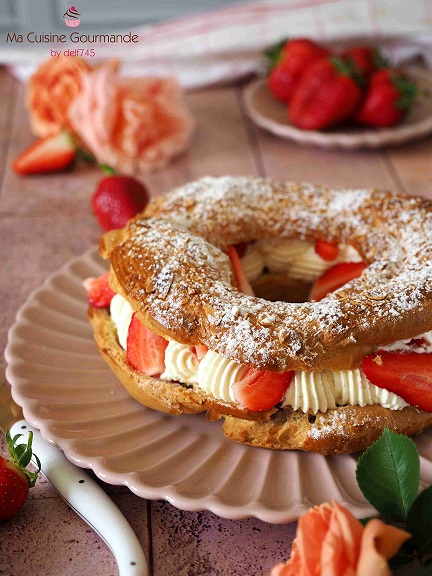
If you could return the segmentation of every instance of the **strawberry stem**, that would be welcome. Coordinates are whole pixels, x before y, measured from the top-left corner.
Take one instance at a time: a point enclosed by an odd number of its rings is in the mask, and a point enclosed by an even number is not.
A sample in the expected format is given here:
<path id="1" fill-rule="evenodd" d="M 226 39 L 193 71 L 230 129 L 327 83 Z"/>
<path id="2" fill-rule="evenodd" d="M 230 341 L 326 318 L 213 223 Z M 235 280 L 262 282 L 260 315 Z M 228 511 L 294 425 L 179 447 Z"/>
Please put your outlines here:
<path id="1" fill-rule="evenodd" d="M 396 77 L 392 77 L 391 82 L 396 90 L 398 91 L 399 95 L 398 99 L 396 100 L 395 105 L 397 108 L 406 110 L 411 107 L 415 99 L 420 93 L 419 87 L 412 81 L 408 80 L 404 78 Z"/>
<path id="2" fill-rule="evenodd" d="M 388 68 L 390 65 L 389 60 L 376 48 L 375 48 L 372 55 L 372 60 L 376 70 L 380 70 L 384 68 Z"/>
<path id="3" fill-rule="evenodd" d="M 79 148 L 78 151 L 82 159 L 86 162 L 98 167 L 99 169 L 107 175 L 112 175 L 116 174 L 115 169 L 110 166 L 106 164 L 99 163 L 95 157 L 86 150 L 82 148 Z"/>
<path id="4" fill-rule="evenodd" d="M 97 166 L 107 175 L 114 175 L 116 174 L 116 170 L 110 166 L 109 165 L 97 163 Z"/>
<path id="5" fill-rule="evenodd" d="M 12 461 L 26 476 L 29 487 L 33 487 L 35 484 L 39 473 L 41 469 L 41 464 L 39 458 L 32 451 L 33 432 L 29 433 L 27 444 L 22 444 L 24 443 L 17 444 L 19 438 L 23 436 L 22 434 L 17 434 L 12 438 L 9 429 L 5 435 L 6 442 Z M 32 472 L 26 469 L 32 460 L 37 469 L 37 472 Z"/>
<path id="6" fill-rule="evenodd" d="M 268 71 L 270 71 L 274 68 L 279 64 L 281 58 L 282 50 L 288 40 L 289 39 L 285 38 L 275 44 L 270 46 L 264 50 L 264 54 L 266 58 L 268 67 Z"/>
<path id="7" fill-rule="evenodd" d="M 331 56 L 330 60 L 338 74 L 350 77 L 357 85 L 361 87 L 365 85 L 365 80 L 363 76 L 359 71 L 355 64 L 353 59 L 345 59 L 335 56 Z"/>

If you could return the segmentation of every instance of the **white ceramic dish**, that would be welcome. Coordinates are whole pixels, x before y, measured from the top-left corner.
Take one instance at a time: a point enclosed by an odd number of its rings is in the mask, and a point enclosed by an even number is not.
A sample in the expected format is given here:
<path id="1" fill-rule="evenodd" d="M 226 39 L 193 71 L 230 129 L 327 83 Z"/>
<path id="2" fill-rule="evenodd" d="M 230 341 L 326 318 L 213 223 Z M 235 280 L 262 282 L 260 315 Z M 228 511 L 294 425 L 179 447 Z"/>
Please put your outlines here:
<path id="1" fill-rule="evenodd" d="M 18 313 L 15 325 L 10 329 L 6 355 L 8 364 L 7 373 L 15 400 L 23 407 L 25 417 L 31 425 L 39 428 L 44 439 L 59 446 L 70 460 L 81 467 L 92 468 L 98 477 L 111 484 L 126 485 L 139 496 L 150 499 L 166 499 L 178 508 L 192 511 L 209 510 L 222 517 L 233 519 L 256 517 L 271 523 L 284 523 L 296 519 L 312 505 L 337 499 L 359 517 L 371 515 L 374 511 L 363 497 L 355 481 L 356 456 L 325 457 L 310 453 L 270 451 L 236 444 L 222 436 L 221 422 L 208 422 L 201 415 L 174 417 L 152 411 L 135 402 L 126 392 L 102 360 L 93 342 L 92 332 L 86 318 L 87 304 L 82 281 L 89 276 L 98 276 L 107 269 L 95 249 L 75 259 L 49 278 L 43 286 L 34 292 Z M 422 479 L 424 483 L 432 483 L 432 432 L 426 432 L 417 441 L 421 456 Z"/>
<path id="2" fill-rule="evenodd" d="M 375 129 L 361 128 L 340 128 L 330 131 L 309 131 L 296 128 L 289 123 L 286 105 L 276 100 L 269 91 L 266 84 L 266 79 L 257 79 L 248 84 L 244 90 L 244 101 L 247 113 L 254 123 L 260 127 L 282 138 L 291 140 L 304 144 L 310 144 L 325 148 L 356 149 L 368 148 L 372 149 L 398 145 L 424 137 L 432 132 L 432 72 L 412 68 L 404 70 L 407 75 L 417 82 L 423 93 L 416 101 L 409 113 L 400 124 L 390 128 Z"/>

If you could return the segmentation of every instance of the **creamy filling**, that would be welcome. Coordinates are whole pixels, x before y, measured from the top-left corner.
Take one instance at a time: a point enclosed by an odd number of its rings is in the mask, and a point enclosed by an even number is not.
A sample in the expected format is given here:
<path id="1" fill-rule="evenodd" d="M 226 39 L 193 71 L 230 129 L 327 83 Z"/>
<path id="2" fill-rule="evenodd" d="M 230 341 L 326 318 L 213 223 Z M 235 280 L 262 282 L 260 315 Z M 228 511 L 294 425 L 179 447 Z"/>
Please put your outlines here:
<path id="1" fill-rule="evenodd" d="M 168 345 L 165 351 L 165 370 L 160 377 L 162 379 L 168 381 L 177 381 L 189 385 L 198 384 L 199 361 L 197 359 L 190 346 L 178 343 L 174 341 L 169 341 Z"/>
<path id="2" fill-rule="evenodd" d="M 249 246 L 245 254 L 242 258 L 242 265 L 247 279 L 252 282 L 261 276 L 266 268 L 272 273 L 287 274 L 290 278 L 312 282 L 337 263 L 346 262 L 358 262 L 362 261 L 360 254 L 352 246 L 343 244 L 339 246 L 339 254 L 333 261 L 326 261 L 316 253 L 314 244 L 310 242 L 277 237 L 256 242 Z"/>
<path id="3" fill-rule="evenodd" d="M 260 246 L 264 256 L 265 265 L 271 272 L 278 273 L 287 273 L 293 264 L 302 260 L 304 254 L 312 244 L 299 240 L 289 240 L 282 238 L 271 238 L 260 242 Z"/>
<path id="4" fill-rule="evenodd" d="M 224 357 L 213 351 L 209 350 L 200 362 L 198 372 L 198 385 L 201 390 L 219 400 L 227 402 L 237 403 L 234 397 L 232 389 L 233 384 L 241 380 L 248 369 L 247 367 Z"/>
<path id="5" fill-rule="evenodd" d="M 130 305 L 125 298 L 118 294 L 116 294 L 112 299 L 110 305 L 110 310 L 111 318 L 116 327 L 118 339 L 121 347 L 126 351 L 128 333 L 129 327 L 133 313 L 133 311 Z"/>
<path id="6" fill-rule="evenodd" d="M 265 266 L 265 261 L 263 252 L 260 248 L 259 243 L 255 243 L 248 246 L 244 255 L 241 259 L 243 269 L 246 276 L 249 281 L 252 282 L 260 277 L 263 273 Z"/>
<path id="7" fill-rule="evenodd" d="M 391 392 L 371 384 L 359 369 L 340 371 L 335 372 L 328 370 L 320 372 L 308 372 L 296 371 L 294 378 L 282 399 L 282 407 L 290 406 L 293 410 L 310 411 L 314 413 L 323 412 L 341 406 L 349 405 L 354 406 L 362 406 L 377 404 L 392 410 L 399 410 L 409 405 L 402 398 Z"/>
<path id="8" fill-rule="evenodd" d="M 432 353 L 432 331 L 423 334 L 412 339 L 401 340 L 386 346 L 381 347 L 381 349 L 390 352 L 404 352 L 413 351 L 417 353 Z"/>
<path id="9" fill-rule="evenodd" d="M 312 282 L 337 262 L 336 259 L 330 262 L 323 259 L 316 253 L 313 245 L 311 245 L 301 253 L 291 264 L 287 270 L 287 272 L 291 278 L 308 282 Z"/>
<path id="10" fill-rule="evenodd" d="M 378 404 L 392 410 L 399 410 L 409 405 L 402 398 L 387 390 L 378 387 L 369 382 L 359 368 L 354 370 L 311 372 L 296 371 L 293 379 L 281 402 L 281 406 L 312 413 L 323 412 L 345 405 L 360 406 Z M 165 351 L 165 370 L 161 376 L 162 380 L 178 382 L 198 388 L 208 395 L 225 402 L 236 403 L 233 393 L 233 384 L 243 378 L 248 368 L 213 351 L 209 350 L 199 362 L 191 346 L 170 340 Z M 126 350 L 127 334 L 133 311 L 128 302 L 121 295 L 115 295 L 110 304 L 111 317 L 116 327 L 120 345 Z M 421 353 L 432 353 L 432 330 L 413 339 L 403 340 L 381 348 L 390 351 L 413 351 Z"/>

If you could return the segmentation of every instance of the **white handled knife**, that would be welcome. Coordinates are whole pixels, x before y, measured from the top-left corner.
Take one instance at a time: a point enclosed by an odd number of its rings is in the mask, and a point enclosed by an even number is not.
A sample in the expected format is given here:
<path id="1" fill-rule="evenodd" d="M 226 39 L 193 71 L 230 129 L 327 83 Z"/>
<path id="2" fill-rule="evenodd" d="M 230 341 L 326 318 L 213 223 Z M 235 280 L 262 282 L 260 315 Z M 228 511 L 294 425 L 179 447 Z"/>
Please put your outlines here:
<path id="1" fill-rule="evenodd" d="M 61 496 L 76 513 L 103 539 L 114 555 L 119 569 L 119 576 L 148 576 L 148 569 L 145 556 L 137 537 L 124 516 L 102 488 L 82 469 L 74 465 L 68 460 L 60 449 L 44 441 L 39 431 L 30 426 L 23 418 L 21 408 L 13 401 L 10 391 L 10 386 L 3 382 L 0 386 L 0 427 L 5 433 L 9 428 L 12 436 L 19 434 L 23 435 L 22 441 L 27 443 L 29 433 L 33 431 L 33 442 L 32 446 L 41 463 L 41 470 Z"/>

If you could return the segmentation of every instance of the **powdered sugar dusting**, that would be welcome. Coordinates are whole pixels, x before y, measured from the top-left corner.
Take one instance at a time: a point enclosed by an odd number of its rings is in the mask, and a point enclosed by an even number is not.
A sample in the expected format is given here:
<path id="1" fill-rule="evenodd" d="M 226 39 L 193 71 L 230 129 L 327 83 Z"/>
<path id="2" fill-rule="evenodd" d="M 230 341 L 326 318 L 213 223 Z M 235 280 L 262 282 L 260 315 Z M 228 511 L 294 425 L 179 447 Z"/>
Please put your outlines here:
<path id="1" fill-rule="evenodd" d="M 414 336 L 432 329 L 432 202 L 374 190 L 334 190 L 329 188 L 270 181 L 266 178 L 205 178 L 188 184 L 166 197 L 158 198 L 149 205 L 144 218 L 140 217 L 128 226 L 128 240 L 114 250 L 110 261 L 122 289 L 145 319 L 157 324 L 170 336 L 179 342 L 194 344 L 203 343 L 213 350 L 241 363 L 279 371 L 291 369 L 316 370 L 337 366 L 344 357 L 351 368 L 375 346 Z M 361 276 L 318 303 L 312 302 L 297 304 L 278 302 L 274 303 L 242 294 L 232 287 L 229 258 L 219 249 L 234 244 L 273 236 L 313 240 L 317 238 L 353 245 L 370 265 Z"/>

